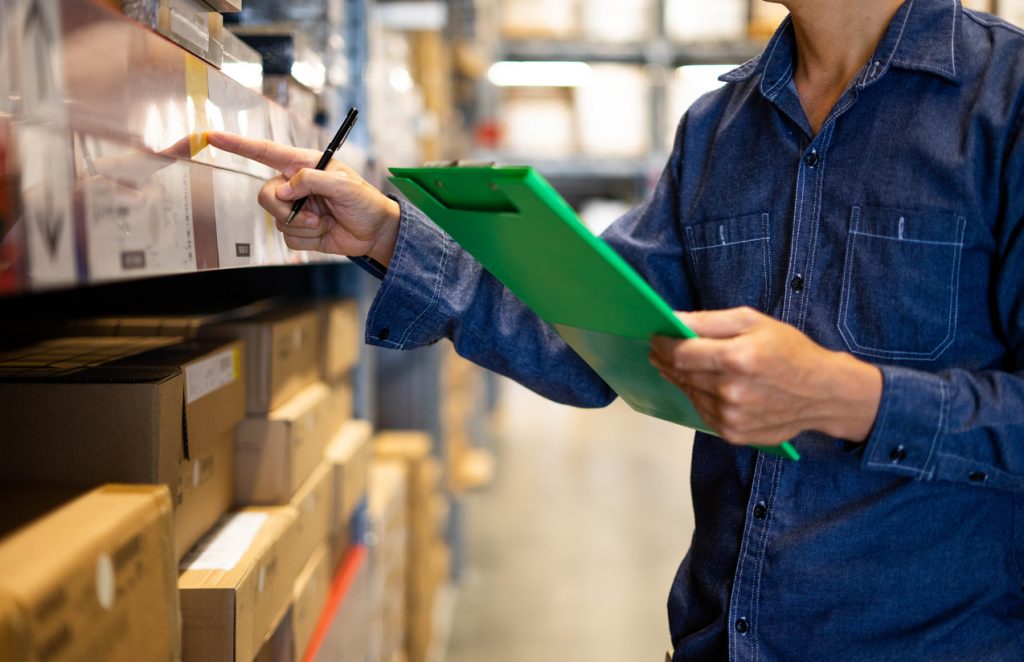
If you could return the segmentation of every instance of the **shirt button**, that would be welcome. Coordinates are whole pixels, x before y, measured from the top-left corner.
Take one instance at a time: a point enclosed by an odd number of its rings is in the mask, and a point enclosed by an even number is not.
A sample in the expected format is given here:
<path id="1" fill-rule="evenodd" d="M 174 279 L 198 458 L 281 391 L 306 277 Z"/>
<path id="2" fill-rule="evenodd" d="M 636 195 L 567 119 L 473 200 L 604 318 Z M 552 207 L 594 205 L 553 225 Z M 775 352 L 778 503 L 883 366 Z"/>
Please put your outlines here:
<path id="1" fill-rule="evenodd" d="M 816 151 L 811 151 L 804 156 L 804 161 L 808 168 L 814 168 L 818 163 L 819 159 L 818 155 Z"/>
<path id="2" fill-rule="evenodd" d="M 388 328 L 384 328 L 379 331 L 377 335 L 380 340 L 385 341 L 390 337 L 390 332 Z"/>
<path id="3" fill-rule="evenodd" d="M 802 276 L 798 275 L 794 276 L 790 282 L 790 286 L 793 291 L 797 293 L 802 292 L 804 285 L 804 281 Z"/>
<path id="4" fill-rule="evenodd" d="M 735 623 L 735 628 L 738 633 L 742 634 L 746 634 L 749 630 L 749 626 L 748 621 L 744 618 L 739 618 Z"/>
<path id="5" fill-rule="evenodd" d="M 767 512 L 767 507 L 765 502 L 760 502 L 756 504 L 753 510 L 753 514 L 755 518 L 761 520 L 765 519 Z"/>
<path id="6" fill-rule="evenodd" d="M 973 482 L 985 482 L 987 479 L 987 474 L 979 471 L 969 473 L 969 480 Z"/>
<path id="7" fill-rule="evenodd" d="M 890 459 L 894 462 L 899 462 L 904 461 L 907 457 L 907 452 L 904 446 L 900 445 L 893 449 L 890 453 Z"/>

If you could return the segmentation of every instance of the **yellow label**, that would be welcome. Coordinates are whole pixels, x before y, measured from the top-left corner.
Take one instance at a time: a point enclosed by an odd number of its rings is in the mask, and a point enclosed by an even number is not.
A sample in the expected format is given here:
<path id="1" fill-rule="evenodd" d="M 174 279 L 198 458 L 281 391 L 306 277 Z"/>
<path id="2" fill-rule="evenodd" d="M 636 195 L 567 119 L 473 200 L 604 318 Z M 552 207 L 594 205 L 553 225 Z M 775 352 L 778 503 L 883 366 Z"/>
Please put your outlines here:
<path id="1" fill-rule="evenodd" d="M 207 64 L 189 53 L 185 53 L 185 77 L 188 112 L 190 154 L 194 157 L 208 144 L 206 132 L 209 128 L 206 112 L 206 108 L 208 100 L 208 83 Z"/>
<path id="2" fill-rule="evenodd" d="M 241 367 L 240 358 L 240 352 L 238 348 L 233 348 L 233 376 L 236 381 L 240 378 L 240 371 Z"/>

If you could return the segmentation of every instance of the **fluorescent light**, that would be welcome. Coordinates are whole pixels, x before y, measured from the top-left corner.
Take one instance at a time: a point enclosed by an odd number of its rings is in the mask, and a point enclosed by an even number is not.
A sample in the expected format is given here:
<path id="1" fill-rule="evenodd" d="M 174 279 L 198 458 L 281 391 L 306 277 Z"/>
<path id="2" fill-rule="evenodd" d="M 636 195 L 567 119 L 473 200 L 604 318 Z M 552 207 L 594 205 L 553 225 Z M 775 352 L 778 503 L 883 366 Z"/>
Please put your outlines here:
<path id="1" fill-rule="evenodd" d="M 591 78 L 593 73 L 589 64 L 583 62 L 561 61 L 504 61 L 495 63 L 488 69 L 488 78 L 493 84 L 503 87 L 578 87 L 587 83 Z"/>

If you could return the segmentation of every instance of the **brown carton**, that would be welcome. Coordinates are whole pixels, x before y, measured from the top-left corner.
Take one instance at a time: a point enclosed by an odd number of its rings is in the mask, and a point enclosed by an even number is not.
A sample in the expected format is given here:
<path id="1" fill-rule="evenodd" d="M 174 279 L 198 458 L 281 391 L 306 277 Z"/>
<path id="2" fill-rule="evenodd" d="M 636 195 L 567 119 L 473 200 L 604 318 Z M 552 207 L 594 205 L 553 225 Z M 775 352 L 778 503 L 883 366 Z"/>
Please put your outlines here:
<path id="1" fill-rule="evenodd" d="M 331 518 L 331 533 L 334 550 L 332 557 L 334 561 L 339 561 L 348 545 L 348 526 L 353 514 L 359 503 L 363 501 L 367 492 L 368 469 L 371 455 L 372 424 L 363 420 L 351 420 L 342 427 L 330 442 L 325 453 L 325 461 L 331 465 L 333 487 L 332 492 L 333 510 Z"/>
<path id="2" fill-rule="evenodd" d="M 172 661 L 180 660 L 179 617 L 171 517 L 172 505 L 166 486 L 107 485 L 77 498 L 0 542 L 0 657 L 4 662 L 102 660 L 109 662 Z M 6 495 L 12 507 L 20 503 L 13 495 Z"/>
<path id="3" fill-rule="evenodd" d="M 301 487 L 293 498 L 291 504 L 297 512 L 295 540 L 293 549 L 300 564 L 304 564 L 318 547 L 329 540 L 331 518 L 333 514 L 333 478 L 331 465 L 325 462 L 321 462 Z"/>
<path id="4" fill-rule="evenodd" d="M 249 662 L 272 634 L 288 608 L 298 568 L 293 552 L 295 512 L 290 506 L 262 508 L 249 508 L 227 515 L 196 547 L 182 563 L 178 584 L 181 603 L 183 630 L 183 661 Z"/>
<path id="5" fill-rule="evenodd" d="M 296 581 L 293 593 L 293 603 L 291 614 L 294 648 L 294 660 L 301 660 L 310 642 L 322 611 L 326 603 L 331 581 L 331 567 L 327 545 L 320 545 L 314 551 Z"/>
<path id="6" fill-rule="evenodd" d="M 321 343 L 320 319 L 315 309 L 275 309 L 246 318 L 199 327 L 201 337 L 236 338 L 244 340 L 247 350 L 247 413 L 255 415 L 264 414 L 281 406 L 304 387 L 317 381 L 320 373 Z"/>
<path id="7" fill-rule="evenodd" d="M 324 355 L 322 363 L 324 380 L 329 383 L 333 383 L 345 377 L 358 361 L 362 344 L 357 301 L 353 298 L 328 302 L 322 305 L 321 310 L 323 329 L 323 340 Z"/>
<path id="8" fill-rule="evenodd" d="M 239 342 L 177 342 L 168 339 L 138 338 L 71 338 L 49 341 L 15 352 L 0 354 L 0 415 L 8 442 L 3 445 L 4 462 L 0 463 L 0 481 L 9 485 L 39 485 L 91 488 L 107 482 L 162 483 L 170 488 L 175 508 L 176 549 L 179 559 L 231 503 L 233 429 L 244 412 L 243 351 Z"/>
<path id="9" fill-rule="evenodd" d="M 283 405 L 264 416 L 251 416 L 242 421 L 236 429 L 236 502 L 240 504 L 286 504 L 321 460 L 334 426 L 334 415 L 331 410 L 330 391 L 322 382 L 316 382 L 301 391 Z"/>
<path id="10" fill-rule="evenodd" d="M 401 462 L 376 460 L 370 464 L 368 487 L 368 514 L 376 541 L 372 566 L 371 591 L 374 598 L 372 631 L 380 634 L 380 659 L 390 659 L 404 649 L 406 626 L 406 579 L 408 556 L 407 530 L 408 468 Z"/>

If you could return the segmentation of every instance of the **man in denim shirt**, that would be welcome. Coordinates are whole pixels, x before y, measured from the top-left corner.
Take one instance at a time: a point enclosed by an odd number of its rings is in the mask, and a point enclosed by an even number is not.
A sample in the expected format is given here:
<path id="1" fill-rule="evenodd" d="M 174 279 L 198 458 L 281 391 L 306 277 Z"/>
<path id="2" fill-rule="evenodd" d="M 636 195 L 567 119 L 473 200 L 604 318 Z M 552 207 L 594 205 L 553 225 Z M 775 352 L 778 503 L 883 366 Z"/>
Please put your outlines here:
<path id="1" fill-rule="evenodd" d="M 681 121 L 672 155 L 652 197 L 613 226 L 604 237 L 678 310 L 707 312 L 683 314 L 700 341 L 654 340 L 652 361 L 695 402 L 704 419 L 729 441 L 697 435 L 691 478 L 696 530 L 669 597 L 669 618 L 676 659 L 1024 660 L 1024 103 L 1024 33 L 987 15 L 966 11 L 954 0 L 789 0 L 790 15 L 760 56 L 723 77 L 727 86 L 699 100 Z M 339 163 L 323 174 L 307 169 L 319 155 L 212 133 L 211 143 L 261 160 L 284 173 L 266 185 L 260 202 L 280 220 L 287 216 L 291 201 L 309 193 L 319 196 L 285 233 L 291 247 L 366 256 L 357 260 L 384 280 L 368 319 L 368 342 L 406 350 L 450 337 L 461 354 L 563 403 L 603 407 L 615 395 L 555 334 L 413 207 L 386 199 Z M 735 443 L 777 443 L 793 437 L 804 458 L 793 464 Z"/>

